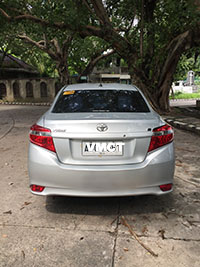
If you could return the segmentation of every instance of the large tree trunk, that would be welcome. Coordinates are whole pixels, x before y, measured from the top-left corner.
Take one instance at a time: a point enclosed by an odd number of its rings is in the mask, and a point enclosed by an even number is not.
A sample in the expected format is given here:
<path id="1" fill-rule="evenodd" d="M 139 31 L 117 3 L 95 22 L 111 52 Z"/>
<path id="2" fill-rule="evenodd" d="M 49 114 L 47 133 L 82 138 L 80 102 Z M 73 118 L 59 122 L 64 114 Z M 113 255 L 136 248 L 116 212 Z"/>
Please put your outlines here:
<path id="1" fill-rule="evenodd" d="M 155 86 L 150 80 L 145 81 L 147 82 L 143 82 L 142 78 L 137 74 L 133 73 L 131 74 L 131 78 L 132 84 L 136 85 L 142 92 L 145 96 L 151 105 L 153 109 L 159 113 L 165 113 L 170 111 L 169 98 L 169 94 L 171 87 L 173 74 L 173 71 L 169 72 L 160 88 Z"/>
<path id="2" fill-rule="evenodd" d="M 151 69 L 145 68 L 145 60 L 142 64 L 135 67 L 135 61 L 131 57 L 127 60 L 132 80 L 142 91 L 156 111 L 160 113 L 170 112 L 169 95 L 172 84 L 175 71 L 180 58 L 181 54 L 192 46 L 192 36 L 191 32 L 187 31 L 174 38 L 163 53 L 157 55 L 157 63 L 154 67 L 152 64 Z M 149 71 L 153 71 L 153 75 L 149 75 Z"/>
<path id="3" fill-rule="evenodd" d="M 173 76 L 175 71 L 172 67 L 172 69 L 168 70 L 162 84 L 158 89 L 158 97 L 157 102 L 159 106 L 160 111 L 163 112 L 169 112 L 170 110 L 169 94 L 170 92 L 173 80 Z"/>
<path id="4" fill-rule="evenodd" d="M 66 85 L 70 83 L 70 77 L 68 69 L 68 64 L 66 62 L 60 61 L 61 62 L 57 63 L 57 68 L 59 76 L 60 82 L 62 86 Z"/>

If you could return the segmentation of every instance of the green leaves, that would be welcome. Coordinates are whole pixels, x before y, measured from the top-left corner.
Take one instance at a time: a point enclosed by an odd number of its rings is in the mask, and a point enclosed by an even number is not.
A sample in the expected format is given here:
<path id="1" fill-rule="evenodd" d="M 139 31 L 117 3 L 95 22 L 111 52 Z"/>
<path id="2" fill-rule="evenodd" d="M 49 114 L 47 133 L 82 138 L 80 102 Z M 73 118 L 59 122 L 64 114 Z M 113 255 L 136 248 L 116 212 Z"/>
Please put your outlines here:
<path id="1" fill-rule="evenodd" d="M 78 73 L 80 74 L 87 65 L 98 53 L 100 54 L 108 48 L 114 49 L 120 58 L 123 58 L 123 62 L 128 65 L 130 73 L 135 75 L 139 84 L 145 85 L 153 90 L 162 90 L 158 86 L 169 87 L 173 77 L 174 71 L 181 55 L 187 50 L 193 47 L 199 46 L 200 40 L 198 36 L 200 8 L 195 5 L 196 1 L 190 0 L 181 0 L 179 1 L 169 0 L 60 0 L 1 0 L 0 7 L 5 13 L 0 12 L 0 46 L 8 49 L 23 57 L 37 65 L 41 72 L 46 74 L 53 75 L 55 66 L 64 64 L 71 74 Z M 182 74 L 186 69 L 195 67 L 192 61 L 184 60 L 184 55 L 178 68 Z M 28 44 L 19 40 L 17 36 L 25 34 L 33 40 L 32 45 Z M 188 30 L 190 38 L 179 39 L 179 36 Z M 73 36 L 71 43 L 66 46 L 66 37 Z M 38 48 L 42 47 L 37 44 L 43 45 L 42 53 Z M 35 41 L 37 49 L 33 47 Z M 55 39 L 57 43 L 57 48 L 55 45 Z M 160 92 L 156 95 L 162 95 Z"/>

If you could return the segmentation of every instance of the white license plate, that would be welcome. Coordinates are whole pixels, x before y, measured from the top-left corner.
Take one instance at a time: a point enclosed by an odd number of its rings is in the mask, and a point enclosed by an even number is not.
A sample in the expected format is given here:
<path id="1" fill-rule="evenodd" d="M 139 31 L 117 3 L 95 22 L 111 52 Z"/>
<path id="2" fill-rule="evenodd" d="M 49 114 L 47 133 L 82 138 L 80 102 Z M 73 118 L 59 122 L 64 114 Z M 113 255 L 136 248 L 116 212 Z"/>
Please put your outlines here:
<path id="1" fill-rule="evenodd" d="M 82 143 L 82 155 L 86 156 L 96 155 L 123 155 L 124 147 L 124 142 L 118 141 L 114 142 L 110 141 L 102 142 L 98 141 L 93 142 L 87 141 Z"/>

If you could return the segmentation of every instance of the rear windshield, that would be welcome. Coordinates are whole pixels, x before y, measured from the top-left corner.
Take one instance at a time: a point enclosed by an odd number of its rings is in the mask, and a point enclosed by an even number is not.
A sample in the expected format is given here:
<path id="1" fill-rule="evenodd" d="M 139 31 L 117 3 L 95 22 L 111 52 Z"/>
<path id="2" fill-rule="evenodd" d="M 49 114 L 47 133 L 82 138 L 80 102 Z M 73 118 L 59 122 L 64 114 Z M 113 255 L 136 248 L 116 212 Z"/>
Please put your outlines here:
<path id="1" fill-rule="evenodd" d="M 91 112 L 150 112 L 148 107 L 142 96 L 138 91 L 126 90 L 104 90 L 83 90 L 67 91 L 63 91 L 60 95 L 55 104 L 52 111 L 54 113 Z"/>

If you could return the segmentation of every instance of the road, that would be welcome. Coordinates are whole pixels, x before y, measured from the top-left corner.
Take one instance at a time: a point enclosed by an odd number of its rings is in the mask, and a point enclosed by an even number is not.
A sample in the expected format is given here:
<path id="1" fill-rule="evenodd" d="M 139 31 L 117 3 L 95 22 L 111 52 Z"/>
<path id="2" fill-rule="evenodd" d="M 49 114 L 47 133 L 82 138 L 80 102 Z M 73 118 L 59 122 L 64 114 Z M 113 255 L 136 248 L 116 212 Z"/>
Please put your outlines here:
<path id="1" fill-rule="evenodd" d="M 0 222 L 0 267 L 41 267 L 69 267 L 107 267 L 131 267 L 144 266 L 153 267 L 157 266 L 168 267 L 174 266 L 179 267 L 198 267 L 200 260 L 200 162 L 200 137 L 190 133 L 176 130 L 175 136 L 176 158 L 176 167 L 173 193 L 160 197 L 152 196 L 109 198 L 42 197 L 33 195 L 29 192 L 28 185 L 27 158 L 29 128 L 47 108 L 45 107 L 0 105 Z M 123 217 L 140 239 L 141 244 L 132 236 L 122 220 Z M 158 256 L 154 256 L 144 248 L 143 244 L 147 246 Z"/>

